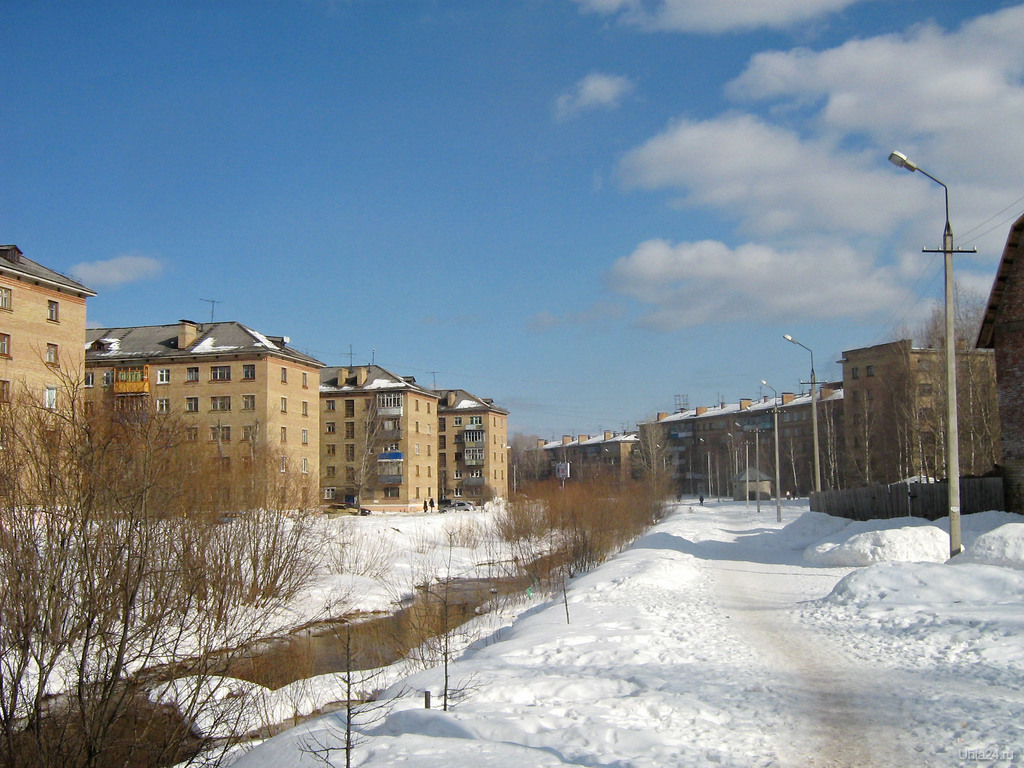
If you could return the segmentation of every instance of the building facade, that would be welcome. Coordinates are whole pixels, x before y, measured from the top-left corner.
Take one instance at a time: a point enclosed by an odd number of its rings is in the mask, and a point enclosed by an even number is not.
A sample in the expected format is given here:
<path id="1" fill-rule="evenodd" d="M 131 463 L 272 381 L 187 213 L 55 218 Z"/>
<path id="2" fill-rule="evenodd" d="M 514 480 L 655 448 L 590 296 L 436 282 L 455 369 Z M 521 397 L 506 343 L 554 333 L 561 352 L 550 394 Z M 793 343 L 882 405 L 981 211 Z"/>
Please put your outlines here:
<path id="1" fill-rule="evenodd" d="M 0 246 L 0 403 L 23 397 L 30 401 L 53 409 L 68 390 L 67 383 L 79 381 L 84 370 L 85 356 L 83 346 L 85 337 L 86 299 L 97 294 L 88 288 L 25 257 L 16 245 Z"/>
<path id="2" fill-rule="evenodd" d="M 575 478 L 584 480 L 609 479 L 618 482 L 627 482 L 635 476 L 632 455 L 640 441 L 636 432 L 615 432 L 606 430 L 599 437 L 583 434 L 575 436 L 565 435 L 558 441 L 539 440 L 536 448 L 545 458 L 540 464 L 540 474 L 542 478 L 557 477 L 559 465 L 568 465 L 569 479 Z"/>
<path id="3" fill-rule="evenodd" d="M 365 365 L 348 367 L 328 367 L 321 370 L 319 400 L 321 467 L 320 485 L 323 502 L 327 505 L 360 507 L 375 511 L 422 511 L 425 504 L 439 497 L 438 453 L 438 394 L 416 384 L 415 378 L 399 376 L 379 366 Z"/>
<path id="4" fill-rule="evenodd" d="M 509 488 L 508 441 L 508 411 L 496 406 L 491 399 L 477 397 L 461 389 L 438 391 L 438 460 L 440 497 L 454 499 L 463 499 L 480 503 L 495 497 L 507 497 Z"/>
<path id="5" fill-rule="evenodd" d="M 317 484 L 319 473 L 319 371 L 323 363 L 290 347 L 287 337 L 265 335 L 236 322 L 197 323 L 186 320 L 170 325 L 91 329 L 87 331 L 85 392 L 89 410 L 179 419 L 184 443 L 194 446 L 198 454 L 217 461 L 225 481 L 212 502 L 217 507 L 266 503 L 295 507 L 318 503 Z M 256 485 L 238 482 L 243 473 Z M 244 497 L 247 487 L 253 497 Z"/>

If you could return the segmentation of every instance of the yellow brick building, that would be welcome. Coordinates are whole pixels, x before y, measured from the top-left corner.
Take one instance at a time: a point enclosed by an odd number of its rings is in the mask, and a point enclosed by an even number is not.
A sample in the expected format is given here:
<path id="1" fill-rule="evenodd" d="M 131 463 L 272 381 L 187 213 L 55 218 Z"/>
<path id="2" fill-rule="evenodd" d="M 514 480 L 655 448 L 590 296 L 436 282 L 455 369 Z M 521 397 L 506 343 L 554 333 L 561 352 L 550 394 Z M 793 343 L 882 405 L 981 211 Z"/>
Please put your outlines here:
<path id="1" fill-rule="evenodd" d="M 85 335 L 86 299 L 96 295 L 94 291 L 25 257 L 16 245 L 0 245 L 0 403 L 25 396 L 31 402 L 54 408 L 65 389 L 62 375 L 76 379 L 81 376 L 84 366 L 83 342 Z"/>
<path id="2" fill-rule="evenodd" d="M 509 480 L 508 453 L 507 411 L 495 405 L 491 399 L 478 397 L 460 389 L 439 391 L 440 399 L 438 414 L 440 493 L 445 498 L 466 500 L 481 503 L 495 497 L 507 497 Z"/>
<path id="3" fill-rule="evenodd" d="M 205 447 L 205 453 L 226 468 L 256 466 L 264 475 L 260 488 L 273 495 L 273 503 L 295 506 L 317 503 L 317 480 L 319 476 L 319 371 L 323 363 L 292 348 L 287 337 L 265 335 L 236 322 L 197 323 L 184 320 L 172 325 L 92 329 L 87 331 L 85 391 L 87 402 L 104 405 L 116 412 L 138 412 L 181 419 L 186 441 Z M 241 489 L 226 483 L 222 505 L 238 504 Z"/>

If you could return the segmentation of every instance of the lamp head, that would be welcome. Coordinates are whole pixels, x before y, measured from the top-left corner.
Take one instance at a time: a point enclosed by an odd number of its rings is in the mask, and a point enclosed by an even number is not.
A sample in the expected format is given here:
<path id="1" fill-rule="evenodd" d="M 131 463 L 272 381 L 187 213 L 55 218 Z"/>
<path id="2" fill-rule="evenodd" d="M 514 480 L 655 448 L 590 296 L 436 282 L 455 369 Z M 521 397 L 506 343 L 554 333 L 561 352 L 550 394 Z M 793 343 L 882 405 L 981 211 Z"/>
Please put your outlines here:
<path id="1" fill-rule="evenodd" d="M 762 379 L 761 382 L 762 385 L 767 386 L 768 386 L 767 381 Z"/>
<path id="2" fill-rule="evenodd" d="M 908 159 L 906 155 L 898 151 L 893 151 L 889 156 L 889 161 L 898 167 L 906 169 L 913 172 L 918 170 L 918 166 Z"/>
<path id="3" fill-rule="evenodd" d="M 792 336 L 788 334 L 784 334 L 783 338 L 788 341 L 794 344 L 794 340 Z"/>

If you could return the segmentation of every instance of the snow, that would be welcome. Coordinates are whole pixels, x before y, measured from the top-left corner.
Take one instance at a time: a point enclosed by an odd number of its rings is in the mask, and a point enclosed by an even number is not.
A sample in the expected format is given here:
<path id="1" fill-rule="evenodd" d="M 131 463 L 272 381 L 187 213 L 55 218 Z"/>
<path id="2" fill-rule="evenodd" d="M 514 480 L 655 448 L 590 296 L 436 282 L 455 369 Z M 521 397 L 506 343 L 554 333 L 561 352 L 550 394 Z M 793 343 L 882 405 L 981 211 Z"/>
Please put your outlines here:
<path id="1" fill-rule="evenodd" d="M 198 354 L 217 353 L 231 351 L 240 348 L 236 345 L 217 345 L 215 340 L 212 336 L 208 336 L 192 349 L 190 353 Z"/>
<path id="2" fill-rule="evenodd" d="M 390 670 L 385 705 L 356 718 L 357 744 L 352 765 L 372 767 L 406 764 L 424 768 L 591 765 L 648 768 L 667 766 L 1007 766 L 1024 764 L 1024 608 L 1024 518 L 999 511 L 962 517 L 966 552 L 948 563 L 936 547 L 948 549 L 947 524 L 911 519 L 857 523 L 808 512 L 805 502 L 785 502 L 781 525 L 769 509 L 760 514 L 743 503 L 676 504 L 659 525 L 602 566 L 571 581 L 564 596 L 536 596 L 473 620 L 450 671 L 459 698 L 449 712 L 423 708 L 423 690 L 431 690 L 439 708 L 442 672 L 405 663 Z M 236 755 L 235 768 L 345 764 L 343 718 L 336 712 L 304 723 Z M 393 538 L 396 560 L 383 578 L 366 577 L 356 601 L 378 606 L 387 580 L 398 582 L 423 569 L 431 539 L 444 542 L 448 515 L 362 517 L 367 529 Z M 337 675 L 298 683 L 264 700 L 264 709 L 283 719 L 298 711 L 312 712 L 339 693 Z M 459 570 L 481 572 L 494 555 L 494 541 L 482 536 L 477 546 L 460 547 L 453 561 Z"/>
<path id="3" fill-rule="evenodd" d="M 275 350 L 279 349 L 278 345 L 273 342 L 263 334 L 245 326 L 241 327 L 255 339 L 258 346 L 263 346 Z"/>

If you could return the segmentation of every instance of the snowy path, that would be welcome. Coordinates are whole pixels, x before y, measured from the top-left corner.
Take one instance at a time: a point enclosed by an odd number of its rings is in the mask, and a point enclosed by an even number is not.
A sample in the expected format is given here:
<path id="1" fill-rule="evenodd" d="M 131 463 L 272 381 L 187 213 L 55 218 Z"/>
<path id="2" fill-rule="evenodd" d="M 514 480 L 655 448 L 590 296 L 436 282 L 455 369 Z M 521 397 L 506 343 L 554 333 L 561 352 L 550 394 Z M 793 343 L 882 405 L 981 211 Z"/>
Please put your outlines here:
<path id="1" fill-rule="evenodd" d="M 393 707 L 362 726 L 356 764 L 369 768 L 408 764 L 417 768 L 550 767 L 659 768 L 715 765 L 736 768 L 933 768 L 956 765 L 1021 766 L 1019 714 L 1024 701 L 1017 664 L 1024 578 L 1003 569 L 916 565 L 872 571 L 868 586 L 856 594 L 866 604 L 820 602 L 853 567 L 808 567 L 803 550 L 845 523 L 801 516 L 807 503 L 783 510 L 790 528 L 775 524 L 774 509 L 760 515 L 738 503 L 678 508 L 633 546 L 593 572 L 574 580 L 567 594 L 571 623 L 560 599 L 537 604 L 493 627 L 493 635 L 467 650 L 452 666 L 452 678 L 464 694 L 452 712 L 422 709 L 422 690 L 440 691 L 437 669 L 413 675 L 391 689 Z M 323 765 L 302 746 L 307 740 L 338 741 L 338 723 L 325 718 L 281 735 L 237 761 L 238 768 Z M 965 590 L 980 607 L 954 622 L 949 606 L 926 611 L 925 581 L 942 578 L 944 596 L 966 579 L 981 579 Z M 951 609 L 963 611 L 966 603 L 954 594 Z M 881 604 L 887 594 L 900 596 L 904 603 Z M 980 584 L 1003 584 L 984 594 Z M 333 753 L 332 764 L 344 765 L 342 754 Z M 883 585 L 879 599 L 869 585 Z"/>

